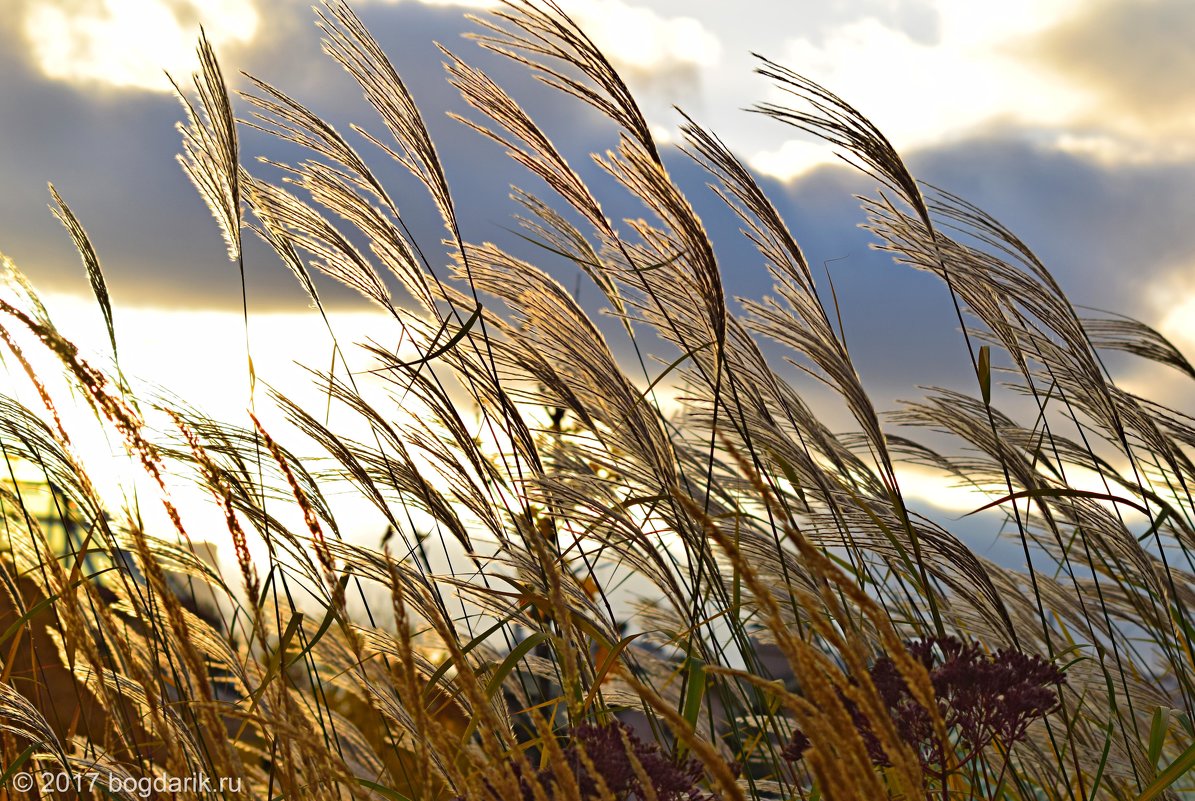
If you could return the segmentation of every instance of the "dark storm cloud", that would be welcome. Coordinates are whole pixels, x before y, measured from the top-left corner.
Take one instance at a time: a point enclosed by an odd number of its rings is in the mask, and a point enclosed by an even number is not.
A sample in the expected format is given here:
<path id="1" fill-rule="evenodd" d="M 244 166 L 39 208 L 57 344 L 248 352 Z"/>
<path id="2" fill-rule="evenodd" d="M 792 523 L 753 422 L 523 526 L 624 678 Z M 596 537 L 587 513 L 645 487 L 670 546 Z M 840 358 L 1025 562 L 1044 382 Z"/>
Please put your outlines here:
<path id="1" fill-rule="evenodd" d="M 0 247 L 44 290 L 87 292 L 81 266 L 68 238 L 46 208 L 46 181 L 52 181 L 94 238 L 116 302 L 232 308 L 240 304 L 239 278 L 235 266 L 228 263 L 214 222 L 175 162 L 180 140 L 173 127 L 182 114 L 176 100 L 168 95 L 49 81 L 15 48 L 0 50 L 0 181 Z M 460 33 L 471 28 L 458 9 L 433 9 L 414 4 L 365 8 L 361 15 L 396 64 L 423 111 L 446 163 L 470 240 L 500 239 L 513 207 L 506 198 L 512 181 L 528 182 L 499 149 L 445 116 L 445 110 L 468 111 L 446 83 L 435 41 L 443 42 L 514 89 L 547 128 L 562 136 L 572 153 L 616 145 L 613 130 L 596 125 L 596 115 L 528 81 L 526 72 L 461 40 Z M 223 56 L 226 77 L 244 69 L 301 99 L 347 134 L 349 122 L 358 122 L 385 141 L 387 132 L 350 78 L 322 52 L 310 11 L 293 5 L 263 23 L 263 38 L 251 52 L 231 51 Z M 423 245 L 434 254 L 443 231 L 428 200 L 413 180 L 371 145 L 358 139 L 359 147 L 391 184 L 412 230 L 423 233 Z M 301 306 L 304 298 L 276 259 L 247 234 L 246 258 L 250 297 L 258 309 Z M 252 130 L 242 133 L 242 154 L 290 162 L 305 155 L 296 149 Z M 351 303 L 348 292 L 326 281 L 321 286 L 334 299 Z M 271 168 L 249 162 L 250 169 L 267 176 Z M 238 112 L 247 116 L 250 107 L 240 102 Z"/>
<path id="2" fill-rule="evenodd" d="M 5 190 L 0 194 L 0 247 L 44 290 L 86 291 L 82 268 L 66 234 L 47 209 L 47 182 L 53 182 L 93 237 L 118 302 L 223 304 L 226 293 L 238 291 L 233 269 L 218 251 L 220 240 L 213 223 L 174 161 L 179 137 L 172 127 L 181 115 L 177 101 L 168 95 L 110 88 L 97 84 L 77 85 L 46 79 L 18 47 L 0 50 L 0 175 Z M 23 41 L 14 29 L 19 21 L 9 18 L 8 41 Z"/>
<path id="3" fill-rule="evenodd" d="M 45 208 L 45 181 L 52 180 L 94 237 L 117 302 L 238 308 L 239 279 L 209 215 L 176 165 L 178 104 L 169 96 L 109 90 L 102 92 L 44 80 L 9 49 L 0 53 L 0 176 L 0 249 L 13 256 L 41 288 L 88 291 L 69 239 Z M 1075 301 L 1143 315 L 1141 287 L 1190 258 L 1195 249 L 1195 226 L 1190 226 L 1195 164 L 1111 166 L 1036 144 L 1034 131 L 1004 130 L 909 154 L 913 172 L 988 209 L 1036 249 Z M 362 17 L 397 64 L 428 120 L 445 162 L 469 242 L 495 241 L 543 264 L 571 288 L 578 271 L 507 233 L 516 206 L 506 197 L 512 182 L 551 199 L 542 185 L 507 159 L 499 148 L 445 116 L 445 110 L 468 111 L 447 87 L 433 40 L 441 41 L 506 85 L 556 139 L 585 180 L 592 182 L 608 214 L 615 220 L 647 214 L 585 156 L 617 145 L 616 132 L 583 106 L 531 83 L 522 69 L 486 56 L 458 35 L 468 27 L 457 10 L 403 4 L 364 7 Z M 897 266 L 869 248 L 854 193 L 874 190 L 867 182 L 843 167 L 822 167 L 788 184 L 763 180 L 814 265 L 826 303 L 833 307 L 826 274 L 833 279 L 848 343 L 866 383 L 882 396 L 911 396 L 917 384 L 952 384 L 968 387 L 968 363 L 947 291 L 933 276 Z M 225 61 L 226 72 L 244 68 L 290 92 L 345 131 L 353 120 L 385 139 L 385 131 L 350 79 L 321 53 L 309 13 L 293 7 L 264 23 L 262 43 Z M 665 159 L 712 234 L 725 272 L 728 295 L 758 297 L 770 290 L 761 259 L 740 234 L 737 219 L 705 187 L 708 175 L 671 147 Z M 433 253 L 443 230 L 421 187 L 364 142 L 362 149 L 391 185 L 408 223 Z M 246 253 L 250 299 L 256 309 L 301 307 L 304 302 L 288 273 L 258 245 Z M 245 153 L 291 162 L 301 156 L 295 149 L 253 132 L 244 134 Z M 590 310 L 601 306 L 596 289 L 581 282 L 583 301 Z M 328 295 L 344 304 L 351 296 L 324 283 Z M 776 126 L 776 142 L 787 133 Z"/>
<path id="4" fill-rule="evenodd" d="M 1112 166 L 1034 143 L 1034 132 L 1011 130 L 910 153 L 908 161 L 915 176 L 965 197 L 997 218 L 1027 243 L 1054 274 L 1073 303 L 1105 308 L 1150 320 L 1154 310 L 1146 306 L 1146 288 L 1195 260 L 1195 228 L 1189 224 L 1195 205 L 1195 163 Z M 911 396 L 916 385 L 937 384 L 973 389 L 968 358 L 947 289 L 936 277 L 897 264 L 869 248 L 870 236 L 855 226 L 864 219 L 852 194 L 874 194 L 875 186 L 846 167 L 825 166 L 784 185 L 770 180 L 764 184 L 785 214 L 820 283 L 824 303 L 834 313 L 827 275 L 832 279 L 848 344 L 866 384 L 880 397 Z M 728 283 L 736 293 L 756 295 L 767 290 L 755 255 L 739 251 L 730 262 Z M 704 201 L 697 206 L 717 236 L 730 236 L 734 221 L 721 221 Z"/>
<path id="5" fill-rule="evenodd" d="M 1097 160 L 1036 145 L 1024 139 L 989 137 L 923 153 L 913 161 L 919 173 L 979 203 L 1024 238 L 1056 275 L 1075 302 L 1112 307 L 1130 314 L 1148 315 L 1143 290 L 1149 282 L 1188 265 L 1195 254 L 1195 229 L 1189 224 L 1195 208 L 1195 161 L 1107 165 Z"/>
<path id="6" fill-rule="evenodd" d="M 872 193 L 874 184 L 848 167 L 826 165 L 785 184 L 773 178 L 756 177 L 786 220 L 810 264 L 823 304 L 834 321 L 840 316 L 847 344 L 867 387 L 875 390 L 883 408 L 897 395 L 908 398 L 916 384 L 953 384 L 968 360 L 950 300 L 944 286 L 931 275 L 894 265 L 889 257 L 869 249 L 871 238 L 857 226 L 864 220 L 855 195 Z M 774 293 L 762 257 L 740 231 L 741 224 L 705 186 L 709 176 L 689 161 L 677 158 L 669 162 L 675 179 L 685 189 L 715 242 L 728 295 L 755 298 Z M 766 349 L 778 358 L 786 354 L 769 343 Z"/>
<path id="7" fill-rule="evenodd" d="M 1188 0 L 1101 0 L 1086 5 L 1076 16 L 1044 34 L 1033 46 L 1033 52 L 1052 66 L 1102 94 L 1113 110 L 1128 112 L 1147 122 L 1166 121 L 1177 116 L 1189 116 L 1195 108 L 1195 5 Z"/>

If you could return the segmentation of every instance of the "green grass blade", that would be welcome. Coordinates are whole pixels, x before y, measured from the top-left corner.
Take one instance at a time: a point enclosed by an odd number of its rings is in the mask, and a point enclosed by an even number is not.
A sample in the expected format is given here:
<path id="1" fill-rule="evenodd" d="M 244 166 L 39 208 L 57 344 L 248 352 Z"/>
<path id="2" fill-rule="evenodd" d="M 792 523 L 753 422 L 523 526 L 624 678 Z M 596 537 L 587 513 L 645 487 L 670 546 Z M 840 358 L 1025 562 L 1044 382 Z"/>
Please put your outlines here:
<path id="1" fill-rule="evenodd" d="M 302 660 L 323 637 L 327 632 L 337 617 L 337 613 L 334 605 L 330 605 L 324 618 L 320 626 L 311 638 L 298 654 L 287 662 L 286 668 L 289 668 Z M 345 575 L 342 579 L 348 579 Z"/>
<path id="2" fill-rule="evenodd" d="M 1195 743 L 1191 744 L 1176 760 L 1161 773 L 1157 777 L 1138 798 L 1138 801 L 1149 801 L 1160 796 L 1164 791 L 1168 789 L 1177 781 L 1190 773 L 1195 767 Z"/>
<path id="3" fill-rule="evenodd" d="M 687 679 L 682 707 L 682 716 L 692 729 L 697 731 L 697 720 L 699 716 L 707 685 L 705 669 L 702 661 L 689 657 L 686 661 Z M 678 742 L 677 749 L 678 758 L 683 758 L 687 752 L 687 746 L 682 742 Z"/>
<path id="4" fill-rule="evenodd" d="M 0 776 L 0 788 L 6 788 L 13 775 L 27 762 L 36 750 L 36 744 L 31 744 L 20 754 L 19 754 Z"/>
<path id="5" fill-rule="evenodd" d="M 1093 780 L 1092 787 L 1090 794 L 1090 798 L 1096 798 L 1105 770 L 1109 757 L 1115 726 L 1112 722 L 1109 722 L 1106 733 L 1105 743 L 1099 764 Z"/>
<path id="6" fill-rule="evenodd" d="M 278 647 L 268 663 L 266 674 L 259 686 L 250 696 L 251 703 L 244 720 L 233 740 L 238 742 L 249 722 L 250 717 L 257 708 L 266 689 L 280 671 L 287 647 L 300 627 L 305 615 L 301 613 L 295 613 L 288 623 L 287 627 L 279 641 Z"/>
<path id="7" fill-rule="evenodd" d="M 605 678 L 621 654 L 631 642 L 646 633 L 640 632 L 624 638 L 612 649 L 608 652 L 595 674 L 593 685 L 590 691 L 582 703 L 581 710 L 583 715 L 596 697 Z"/>
<path id="8" fill-rule="evenodd" d="M 464 322 L 454 335 L 444 344 L 418 359 L 401 363 L 406 367 L 414 367 L 432 361 L 452 349 L 464 338 L 479 319 L 483 309 L 482 303 L 478 303 L 471 315 Z M 434 338 L 433 342 L 439 339 L 448 323 L 447 319 Z"/>
<path id="9" fill-rule="evenodd" d="M 535 632 L 517 645 L 499 665 L 487 683 L 485 691 L 487 699 L 493 699 L 508 675 L 512 672 L 517 664 L 535 647 L 548 638 L 546 632 Z M 471 720 L 462 738 L 462 742 L 468 742 L 476 728 L 480 715 L 475 715 Z"/>
<path id="10" fill-rule="evenodd" d="M 536 632 L 519 643 L 506 657 L 498 667 L 487 683 L 486 693 L 489 698 L 493 698 L 506 678 L 520 661 L 535 647 L 548 638 L 546 632 Z"/>
<path id="11" fill-rule="evenodd" d="M 381 795 L 393 801 L 412 801 L 408 797 L 392 789 L 368 780 L 361 778 L 356 779 L 360 785 Z"/>
<path id="12" fill-rule="evenodd" d="M 4 643 L 33 618 L 52 605 L 60 598 L 61 594 L 55 593 L 37 603 L 10 625 L 0 636 L 0 646 Z M 116 566 L 103 569 L 89 575 L 77 578 L 68 585 L 68 590 L 74 588 L 83 583 L 104 573 L 116 569 Z"/>
<path id="13" fill-rule="evenodd" d="M 967 513 L 963 517 L 970 516 L 1010 501 L 1026 498 L 1078 497 L 1102 500 L 1124 504 L 1148 516 L 1151 514 L 1149 509 L 1129 499 L 1111 494 L 1070 488 L 1040 488 L 1012 493 Z"/>
<path id="14" fill-rule="evenodd" d="M 1159 706 L 1155 710 L 1152 720 L 1147 755 L 1149 764 L 1156 769 L 1161 756 L 1167 732 L 1168 708 Z"/>
<path id="15" fill-rule="evenodd" d="M 461 654 L 466 655 L 503 627 L 525 608 L 529 604 L 520 604 L 516 609 L 473 638 L 461 648 Z M 424 692 L 424 702 L 428 701 L 436 686 L 450 668 L 456 663 L 451 657 L 444 661 L 428 679 Z"/>
<path id="16" fill-rule="evenodd" d="M 990 350 L 989 346 L 985 345 L 980 348 L 978 358 L 977 371 L 982 397 L 985 405 L 990 405 L 991 399 L 991 371 Z"/>

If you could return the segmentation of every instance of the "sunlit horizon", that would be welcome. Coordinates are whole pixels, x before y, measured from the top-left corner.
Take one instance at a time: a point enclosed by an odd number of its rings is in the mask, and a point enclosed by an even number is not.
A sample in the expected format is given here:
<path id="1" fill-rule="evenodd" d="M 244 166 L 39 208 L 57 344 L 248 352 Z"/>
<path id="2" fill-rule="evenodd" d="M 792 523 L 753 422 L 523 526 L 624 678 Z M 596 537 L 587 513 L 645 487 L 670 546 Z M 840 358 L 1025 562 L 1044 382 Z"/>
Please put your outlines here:
<path id="1" fill-rule="evenodd" d="M 999 10 L 937 0 L 907 18 L 862 8 L 857 16 L 832 15 L 805 29 L 786 31 L 730 24 L 725 8 L 659 0 L 567 0 L 562 7 L 574 15 L 642 97 L 649 127 L 665 149 L 681 144 L 672 102 L 699 113 L 762 178 L 774 179 L 794 194 L 810 176 L 834 176 L 836 150 L 799 133 L 768 126 L 766 147 L 755 116 L 742 113 L 743 100 L 784 103 L 785 93 L 759 85 L 748 50 L 759 50 L 825 84 L 872 117 L 900 150 L 917 154 L 983 136 L 1025 136 L 1037 153 L 1061 155 L 1109 172 L 1161 169 L 1195 155 L 1195 122 L 1145 106 L 1111 117 L 1105 111 L 1130 102 L 1074 64 L 1074 42 L 1097 36 L 1111 5 L 1084 17 L 1085 5 L 1074 0 L 1008 3 Z M 269 394 L 277 390 L 304 408 L 323 409 L 349 433 L 368 437 L 368 427 L 330 402 L 314 373 L 330 370 L 342 379 L 347 375 L 327 326 L 331 326 L 351 372 L 389 403 L 396 402 L 370 372 L 378 365 L 360 345 L 372 341 L 417 358 L 392 316 L 357 303 L 333 303 L 325 319 L 313 308 L 281 311 L 269 287 L 252 289 L 246 319 L 237 292 L 196 300 L 171 295 L 159 301 L 124 302 L 119 260 L 115 261 L 113 306 L 121 369 L 139 391 L 178 399 L 211 419 L 248 428 L 251 407 L 268 429 L 295 435 Z M 183 80 L 196 66 L 193 43 L 201 23 L 214 46 L 229 55 L 227 73 L 235 83 L 237 63 L 255 64 L 279 47 L 263 7 L 252 0 L 169 3 L 158 0 L 94 0 L 71 11 L 57 0 L 26 0 L 18 15 L 27 55 L 43 79 L 112 104 L 169 97 L 172 88 L 163 71 Z M 1189 280 L 1191 257 L 1170 256 L 1140 294 L 1160 332 L 1188 353 L 1195 351 L 1195 287 Z M 901 490 L 945 520 L 956 520 L 1002 494 L 999 486 L 977 490 L 922 466 L 900 465 Z M 44 296 L 53 320 L 101 366 L 112 368 L 100 310 L 83 289 L 82 269 L 76 273 L 77 294 L 58 290 Z M 83 405 L 60 410 L 85 462 L 117 461 L 123 446 L 98 432 Z M 496 8 L 490 0 L 411 0 L 360 3 L 365 15 L 467 13 Z M 1124 386 L 1172 399 L 1178 379 L 1149 365 L 1123 375 Z M 206 529 L 220 531 L 219 509 L 182 481 L 182 502 Z M 217 261 L 218 235 L 210 220 L 194 215 L 188 224 L 212 241 L 204 270 L 221 271 L 231 287 L 235 265 Z M 652 395 L 665 415 L 678 412 L 680 388 L 664 381 Z M 377 537 L 382 518 L 362 507 L 348 513 L 367 537 Z M 148 488 L 131 474 L 103 476 L 129 498 Z M 1107 490 L 1094 473 L 1070 478 L 1091 493 Z M 276 260 L 249 259 L 248 270 L 285 272 Z M 824 410 L 833 424 L 852 424 L 842 408 Z M 42 265 L 19 263 L 37 285 Z M 69 248 L 69 238 L 60 230 L 50 252 Z M 247 361 L 251 355 L 258 383 L 251 397 Z M 83 202 L 78 209 L 88 227 L 94 208 Z M 175 133 L 164 127 L 151 135 L 176 142 Z M 881 395 L 915 389 L 880 385 Z M 778 5 L 760 0 L 759 9 L 777 13 Z M 49 371 L 53 364 L 42 356 L 34 364 Z M 624 347 L 618 355 L 629 364 L 633 354 Z M 23 380 L 9 365 L 11 383 Z M 170 266 L 156 270 L 168 281 Z M 168 522 L 155 510 L 157 526 Z M 635 378 L 645 390 L 649 377 Z M 288 4 L 280 13 L 299 13 Z"/>

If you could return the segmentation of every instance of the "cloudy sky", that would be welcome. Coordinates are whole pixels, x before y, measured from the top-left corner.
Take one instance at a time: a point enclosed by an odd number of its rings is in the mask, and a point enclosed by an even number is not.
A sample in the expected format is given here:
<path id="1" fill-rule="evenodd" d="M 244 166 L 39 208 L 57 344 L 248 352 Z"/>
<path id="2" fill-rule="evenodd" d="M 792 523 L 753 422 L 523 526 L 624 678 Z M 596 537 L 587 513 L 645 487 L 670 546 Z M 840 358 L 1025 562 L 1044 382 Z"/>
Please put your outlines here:
<path id="1" fill-rule="evenodd" d="M 1037 251 L 1076 302 L 1131 313 L 1157 326 L 1195 357 L 1195 5 L 1185 0 L 1010 0 L 997 4 L 932 0 L 561 0 L 625 74 L 662 144 L 676 139 L 677 105 L 718 134 L 760 174 L 814 264 L 826 263 L 842 304 L 847 337 L 867 384 L 882 398 L 914 395 L 917 384 L 970 384 L 948 297 L 937 283 L 869 253 L 853 194 L 872 188 L 837 162 L 831 149 L 744 109 L 759 101 L 784 101 L 753 69 L 756 51 L 822 83 L 867 114 L 902 151 L 917 176 L 962 195 L 997 216 Z M 116 301 L 123 360 L 216 412 L 244 405 L 211 393 L 240 334 L 240 284 L 214 225 L 174 161 L 180 110 L 162 70 L 183 78 L 193 69 L 196 29 L 203 23 L 229 76 L 245 70 L 284 89 L 346 130 L 351 120 L 381 130 L 350 79 L 321 54 L 308 0 L 2 0 L 0 63 L 0 245 L 87 338 L 98 332 L 98 316 L 81 299 L 88 287 L 69 239 L 46 209 L 50 180 L 93 235 Z M 490 72 L 519 98 L 574 157 L 615 145 L 614 131 L 574 103 L 531 86 L 519 70 L 486 55 L 460 35 L 473 28 L 463 13 L 483 13 L 488 0 L 359 0 L 353 4 L 407 79 L 437 138 L 471 241 L 502 240 L 515 207 L 507 198 L 509 184 L 529 181 L 488 144 L 444 114 L 465 109 L 444 81 L 436 40 Z M 288 273 L 263 248 L 248 247 L 246 256 L 259 368 L 283 365 L 320 335 Z M 734 221 L 704 188 L 705 177 L 672 147 L 664 156 L 718 241 L 732 291 L 755 296 L 767 290 L 759 261 L 743 244 Z M 328 287 L 349 334 L 371 330 L 363 304 Z M 440 235 L 429 204 L 412 189 L 406 215 L 434 239 Z M 294 152 L 249 131 L 242 140 L 246 154 L 293 158 Z M 604 200 L 614 215 L 642 214 L 610 186 Z"/>

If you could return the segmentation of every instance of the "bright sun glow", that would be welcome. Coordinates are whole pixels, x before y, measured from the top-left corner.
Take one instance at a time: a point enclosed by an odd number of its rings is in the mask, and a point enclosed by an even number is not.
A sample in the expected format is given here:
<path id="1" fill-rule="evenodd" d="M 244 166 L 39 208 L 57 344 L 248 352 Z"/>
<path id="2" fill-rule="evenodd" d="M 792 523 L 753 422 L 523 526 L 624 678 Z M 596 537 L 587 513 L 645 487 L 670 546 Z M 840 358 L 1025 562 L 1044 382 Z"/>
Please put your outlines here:
<path id="1" fill-rule="evenodd" d="M 949 514 L 959 516 L 974 512 L 992 502 L 1008 495 L 1007 488 L 1000 486 L 987 487 L 982 491 L 962 484 L 956 479 L 942 473 L 911 465 L 901 465 L 897 471 L 900 488 L 905 496 Z M 1119 497 L 1124 494 L 1114 483 L 1104 481 L 1095 471 L 1068 465 L 1066 471 L 1067 487 L 1096 495 L 1108 495 Z M 1131 525 L 1140 524 L 1145 518 L 1141 513 L 1126 504 L 1100 498 L 1095 501 L 1109 512 L 1118 513 L 1125 522 Z M 1022 516 L 1035 516 L 1040 512 L 1033 499 L 1020 499 L 1015 502 Z M 1180 503 L 1179 499 L 1164 487 L 1153 487 L 1158 494 L 1175 503 Z M 1013 510 L 1013 502 L 1009 501 L 999 507 L 1010 514 Z"/>
<path id="2" fill-rule="evenodd" d="M 251 42 L 259 24 L 259 16 L 251 0 L 88 0 L 78 3 L 65 0 L 26 0 L 22 28 L 37 65 L 46 76 L 54 79 L 164 92 L 170 89 L 164 70 L 178 78 L 196 70 L 195 43 L 201 23 L 213 45 Z"/>
<path id="3" fill-rule="evenodd" d="M 222 423 L 248 428 L 250 407 L 243 318 L 239 311 L 189 310 L 120 306 L 113 309 L 122 371 L 141 400 L 160 397 L 175 407 L 182 405 Z M 257 380 L 255 412 L 269 433 L 299 457 L 316 456 L 305 436 L 291 426 L 269 393 L 276 390 L 347 438 L 370 444 L 372 432 L 359 416 L 334 400 L 329 406 L 325 388 L 313 372 L 331 368 L 332 340 L 317 311 L 250 314 L 249 337 Z M 60 381 L 61 364 L 26 334 L 22 350 L 46 382 L 76 453 L 105 497 L 139 498 L 138 509 L 150 532 L 173 539 L 172 525 L 157 499 L 161 492 L 126 453 L 119 436 L 109 427 L 98 424 L 93 412 Z M 399 426 L 417 414 L 409 400 L 396 397 L 392 387 L 367 371 L 377 367 L 376 359 L 358 344 L 374 342 L 410 359 L 418 356 L 409 342 L 401 342 L 399 328 L 391 315 L 373 311 L 332 312 L 328 316 L 361 394 Z M 78 344 L 84 360 L 112 375 L 113 368 L 104 321 L 94 300 L 66 294 L 48 294 L 42 297 L 52 319 L 66 339 Z M 186 475 L 167 476 L 171 501 L 180 511 L 193 541 L 213 543 L 221 567 L 236 572 L 223 514 L 210 495 Z M 358 542 L 377 542 L 386 522 L 363 496 L 333 482 L 324 487 L 330 504 Z M 3 366 L 9 392 L 36 413 L 42 407 L 18 364 Z M 677 411 L 677 387 L 662 381 L 653 394 L 667 415 Z M 276 512 L 282 521 L 302 531 L 305 525 L 293 507 L 280 503 Z M 169 419 L 141 409 L 151 430 L 172 428 Z M 475 433 L 491 452 L 508 445 L 496 443 L 479 422 Z M 416 509 L 408 510 L 420 530 L 433 530 L 434 522 Z M 263 563 L 268 560 L 263 540 L 250 536 L 250 550 Z M 471 402 L 465 399 L 458 404 L 463 420 L 472 425 Z M 435 485 L 447 488 L 429 463 L 423 475 Z M 534 408 L 525 410 L 529 421 L 547 425 Z M 338 362 L 336 376 L 346 381 L 344 366 Z"/>
<path id="4" fill-rule="evenodd" d="M 1169 337 L 1178 348 L 1190 357 L 1195 357 L 1195 291 L 1189 291 L 1183 299 L 1177 301 L 1172 300 L 1167 304 L 1168 308 L 1165 316 L 1159 326 L 1161 333 Z"/>
<path id="5" fill-rule="evenodd" d="M 239 313 L 230 311 L 190 311 L 118 306 L 114 311 L 120 354 L 120 367 L 141 400 L 163 395 L 216 420 L 244 427 L 251 426 L 243 320 Z M 327 398 L 307 368 L 326 371 L 331 366 L 332 342 L 316 311 L 301 313 L 256 314 L 250 317 L 250 337 L 258 381 L 256 402 L 258 417 L 277 440 L 304 456 L 301 439 L 270 399 L 269 391 L 274 388 L 323 419 Z M 53 357 L 26 336 L 23 351 L 37 372 L 47 382 L 75 452 L 104 497 L 138 498 L 138 508 L 149 532 L 172 539 L 173 529 L 158 499 L 160 493 L 131 458 L 126 457 L 119 437 L 109 427 L 101 426 L 83 401 L 55 383 L 62 370 Z M 84 360 L 110 373 L 111 363 L 103 321 L 94 300 L 67 295 L 50 294 L 42 297 L 62 335 L 79 345 Z M 194 542 L 212 542 L 223 567 L 236 571 L 222 514 L 210 495 L 185 475 L 166 476 L 171 500 L 179 509 Z M 374 366 L 370 356 L 348 344 L 373 340 L 392 348 L 398 345 L 393 317 L 371 312 L 331 312 L 329 317 L 359 383 L 381 389 L 380 382 L 359 371 Z M 335 493 L 330 501 L 342 519 L 350 520 L 361 542 L 376 541 L 385 527 L 378 513 L 358 495 Z M 7 391 L 36 413 L 42 407 L 18 364 L 6 361 L 3 370 Z M 329 418 L 334 428 L 360 438 L 359 420 L 332 404 Z M 303 530 L 302 520 L 284 503 L 274 510 L 297 531 Z M 251 536 L 249 545 L 256 558 L 267 562 L 264 542 Z M 170 422 L 141 409 L 151 428 L 170 426 Z M 344 379 L 344 367 L 338 364 L 337 376 Z"/>
<path id="6" fill-rule="evenodd" d="M 119 306 L 115 311 L 122 369 L 136 385 L 139 376 L 152 377 L 155 386 L 216 420 L 247 422 L 248 397 L 243 320 L 239 312 L 175 310 Z M 328 370 L 331 358 L 331 340 L 316 312 L 255 314 L 250 317 L 250 339 L 258 381 L 258 413 L 268 428 L 286 428 L 283 418 L 268 401 L 267 390 L 277 389 L 304 408 L 324 409 L 327 398 L 310 370 Z M 971 512 L 1005 493 L 1001 487 L 986 493 L 961 485 L 942 473 L 907 464 L 898 470 L 902 492 L 945 513 L 960 515 Z M 69 295 L 50 295 L 45 299 L 52 316 L 69 339 L 84 344 L 85 357 L 100 367 L 106 366 L 106 333 L 94 301 Z M 350 343 L 373 341 L 391 347 L 398 345 L 394 319 L 382 313 L 367 312 L 330 312 L 330 320 L 360 382 L 371 380 L 363 371 L 373 366 L 372 357 Z M 97 464 L 111 456 L 114 445 L 97 436 L 89 413 L 80 409 L 62 411 L 83 456 Z M 1094 473 L 1070 476 L 1070 485 L 1093 492 L 1109 491 Z M 677 387 L 657 386 L 657 400 L 667 415 L 677 411 Z M 353 431 L 355 418 L 338 414 L 332 405 L 336 428 L 360 436 L 365 430 Z M 1175 320 L 1195 320 L 1195 296 L 1175 311 Z M 38 349 L 29 349 L 30 358 L 44 358 L 44 375 L 55 372 L 49 355 L 38 357 Z M 1195 345 L 1194 330 L 1187 332 Z"/>

